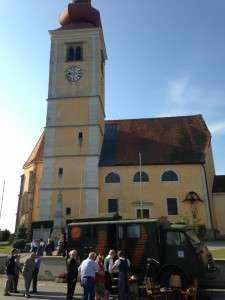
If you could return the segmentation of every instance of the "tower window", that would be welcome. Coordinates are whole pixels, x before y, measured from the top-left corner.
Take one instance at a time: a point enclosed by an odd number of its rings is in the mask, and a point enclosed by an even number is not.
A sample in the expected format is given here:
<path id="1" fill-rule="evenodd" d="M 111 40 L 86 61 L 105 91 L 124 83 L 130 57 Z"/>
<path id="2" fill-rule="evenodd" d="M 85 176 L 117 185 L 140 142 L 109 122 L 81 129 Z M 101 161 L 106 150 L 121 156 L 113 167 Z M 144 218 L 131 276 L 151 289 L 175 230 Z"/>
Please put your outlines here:
<path id="1" fill-rule="evenodd" d="M 79 61 L 83 60 L 83 50 L 82 46 L 78 45 L 75 44 L 75 45 L 72 44 L 73 45 L 69 44 L 71 45 L 68 45 L 66 55 L 66 61 L 69 62 L 75 61 Z"/>
<path id="2" fill-rule="evenodd" d="M 58 171 L 58 176 L 59 178 L 63 177 L 63 168 L 59 168 Z"/>
<path id="3" fill-rule="evenodd" d="M 75 60 L 77 61 L 81 61 L 82 59 L 82 47 L 81 46 L 77 46 L 76 48 L 75 55 Z"/>
<path id="4" fill-rule="evenodd" d="M 82 144 L 83 140 L 83 132 L 79 132 L 78 137 L 79 144 Z"/>
<path id="5" fill-rule="evenodd" d="M 74 61 L 75 51 L 74 52 L 74 48 L 75 47 L 71 46 L 67 49 L 67 61 L 69 62 L 70 61 Z"/>
<path id="6" fill-rule="evenodd" d="M 69 215 L 71 215 L 71 208 L 67 207 L 66 209 L 66 213 L 67 217 Z"/>
<path id="7" fill-rule="evenodd" d="M 104 75 L 104 70 L 105 62 L 104 53 L 102 49 L 101 51 L 101 70 L 103 77 Z"/>

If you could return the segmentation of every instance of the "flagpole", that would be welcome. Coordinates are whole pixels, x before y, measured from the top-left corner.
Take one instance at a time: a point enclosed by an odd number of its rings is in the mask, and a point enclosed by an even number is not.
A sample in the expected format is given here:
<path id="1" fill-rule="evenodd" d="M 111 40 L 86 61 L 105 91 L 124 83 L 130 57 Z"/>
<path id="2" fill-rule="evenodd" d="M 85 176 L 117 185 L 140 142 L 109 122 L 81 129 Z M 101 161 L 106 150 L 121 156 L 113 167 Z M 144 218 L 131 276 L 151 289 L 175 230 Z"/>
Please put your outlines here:
<path id="1" fill-rule="evenodd" d="M 0 218 L 1 218 L 2 212 L 3 202 L 4 198 L 5 186 L 5 179 L 3 182 L 3 186 L 1 200 L 0 214 Z"/>
<path id="2" fill-rule="evenodd" d="M 139 154 L 139 164 L 140 180 L 140 199 L 141 215 L 141 219 L 143 219 L 143 206 L 142 191 L 142 156 L 140 151 Z"/>

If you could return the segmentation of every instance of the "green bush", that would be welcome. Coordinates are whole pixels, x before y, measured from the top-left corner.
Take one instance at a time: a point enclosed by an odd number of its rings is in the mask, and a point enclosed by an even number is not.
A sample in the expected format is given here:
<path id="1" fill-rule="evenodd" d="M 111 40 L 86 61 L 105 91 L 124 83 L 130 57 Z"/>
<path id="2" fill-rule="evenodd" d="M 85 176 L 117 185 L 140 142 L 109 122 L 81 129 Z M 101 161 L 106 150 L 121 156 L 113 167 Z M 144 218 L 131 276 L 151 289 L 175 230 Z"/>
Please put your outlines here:
<path id="1" fill-rule="evenodd" d="M 18 240 L 26 239 L 27 237 L 27 229 L 24 225 L 20 225 L 22 226 L 18 226 L 20 227 L 18 228 L 16 236 Z"/>
<path id="2" fill-rule="evenodd" d="M 5 229 L 6 230 L 0 231 L 0 241 L 4 241 L 5 242 L 9 241 L 10 237 L 11 234 L 9 230 Z"/>
<path id="3" fill-rule="evenodd" d="M 15 248 L 21 251 L 23 251 L 25 249 L 26 243 L 27 241 L 24 239 L 18 239 L 20 240 L 16 240 L 13 244 L 13 248 Z"/>

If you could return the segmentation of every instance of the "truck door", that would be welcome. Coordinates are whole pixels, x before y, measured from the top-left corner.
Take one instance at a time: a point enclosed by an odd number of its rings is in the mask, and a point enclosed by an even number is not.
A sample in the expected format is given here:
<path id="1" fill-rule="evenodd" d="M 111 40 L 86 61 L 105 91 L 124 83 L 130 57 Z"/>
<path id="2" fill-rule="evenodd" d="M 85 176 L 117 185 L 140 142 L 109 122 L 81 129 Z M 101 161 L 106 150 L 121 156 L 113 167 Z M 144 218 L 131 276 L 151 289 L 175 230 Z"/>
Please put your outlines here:
<path id="1" fill-rule="evenodd" d="M 186 236 L 184 232 L 180 231 L 167 231 L 165 235 L 165 239 L 164 258 L 164 264 L 174 265 L 178 266 L 183 269 L 185 273 L 195 275 L 197 271 L 198 263 L 198 259 L 194 248 L 189 241 Z"/>

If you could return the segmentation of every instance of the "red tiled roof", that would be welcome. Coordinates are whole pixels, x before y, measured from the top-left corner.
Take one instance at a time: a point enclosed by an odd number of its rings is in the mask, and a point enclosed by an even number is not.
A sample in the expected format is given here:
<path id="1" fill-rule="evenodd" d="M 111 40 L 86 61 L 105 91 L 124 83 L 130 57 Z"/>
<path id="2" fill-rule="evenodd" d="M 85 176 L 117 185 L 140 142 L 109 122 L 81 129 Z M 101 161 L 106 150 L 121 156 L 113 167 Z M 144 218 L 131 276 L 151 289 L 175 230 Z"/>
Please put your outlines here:
<path id="1" fill-rule="evenodd" d="M 31 164 L 36 162 L 41 161 L 43 160 L 43 156 L 44 144 L 45 136 L 44 132 L 43 132 L 37 143 L 34 148 L 32 152 L 27 160 L 24 165 L 24 168 L 29 166 Z"/>
<path id="2" fill-rule="evenodd" d="M 71 24 L 77 24 L 81 23 L 85 24 L 91 24 L 96 27 L 101 27 L 101 19 L 99 11 L 92 7 L 91 2 L 90 0 L 86 0 L 81 1 L 75 1 L 67 6 L 60 15 L 59 21 L 62 26 L 62 29 L 66 29 L 66 25 L 67 26 Z"/>
<path id="3" fill-rule="evenodd" d="M 159 118 L 144 119 L 122 120 L 107 120 L 105 123 L 105 132 L 99 165 L 102 166 L 126 166 L 139 164 L 139 152 L 142 152 L 142 165 L 161 164 L 197 164 L 205 162 L 205 158 L 211 139 L 210 133 L 201 115 Z M 42 160 L 44 144 L 44 132 L 41 137 L 24 166 L 26 166 L 37 161 Z"/>
<path id="4" fill-rule="evenodd" d="M 104 141 L 101 154 L 100 162 L 100 166 L 127 165 L 139 165 L 139 151 L 142 155 L 142 162 L 144 165 L 157 164 L 171 164 L 194 163 L 204 163 L 206 153 L 210 143 L 211 137 L 210 133 L 201 115 L 194 116 L 174 117 L 145 119 L 123 120 L 114 120 L 106 121 Z"/>
<path id="5" fill-rule="evenodd" d="M 213 193 L 225 193 L 225 175 L 218 175 L 214 177 Z"/>

